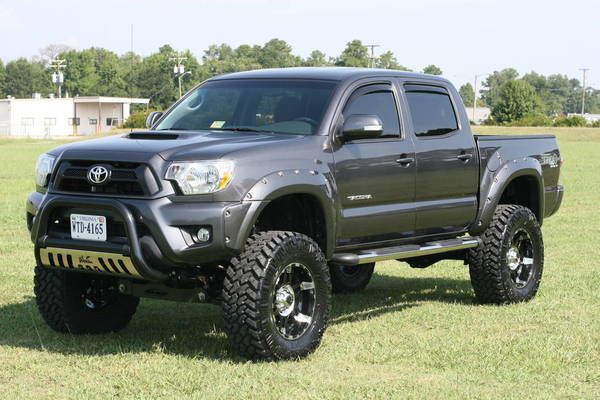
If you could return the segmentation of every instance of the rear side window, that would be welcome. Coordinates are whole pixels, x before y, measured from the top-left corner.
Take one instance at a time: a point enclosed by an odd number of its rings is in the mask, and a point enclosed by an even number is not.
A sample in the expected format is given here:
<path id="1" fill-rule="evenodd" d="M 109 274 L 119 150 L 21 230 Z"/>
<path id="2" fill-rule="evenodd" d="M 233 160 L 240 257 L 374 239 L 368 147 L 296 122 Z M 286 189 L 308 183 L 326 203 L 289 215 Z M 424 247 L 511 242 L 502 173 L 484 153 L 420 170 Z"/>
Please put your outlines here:
<path id="1" fill-rule="evenodd" d="M 344 119 L 354 114 L 367 114 L 379 116 L 383 124 L 383 133 L 381 137 L 400 137 L 400 132 L 397 109 L 392 91 L 377 91 L 366 93 L 354 98 L 346 108 L 343 113 Z"/>
<path id="2" fill-rule="evenodd" d="M 450 99 L 448 94 L 436 91 L 425 91 L 407 91 L 406 95 L 414 128 L 415 135 L 420 137 L 442 135 L 452 132 L 458 129 L 457 119 Z"/>

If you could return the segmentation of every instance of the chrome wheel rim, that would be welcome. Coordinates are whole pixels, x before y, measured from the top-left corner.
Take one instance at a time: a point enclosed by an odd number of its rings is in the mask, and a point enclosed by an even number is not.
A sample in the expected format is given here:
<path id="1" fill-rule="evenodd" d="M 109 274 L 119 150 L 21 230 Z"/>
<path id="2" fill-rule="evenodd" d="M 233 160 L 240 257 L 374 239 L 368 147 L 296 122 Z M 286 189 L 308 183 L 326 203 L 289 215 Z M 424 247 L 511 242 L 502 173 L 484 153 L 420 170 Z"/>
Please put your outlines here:
<path id="1" fill-rule="evenodd" d="M 298 263 L 290 263 L 277 274 L 272 294 L 272 304 L 271 321 L 280 335 L 286 339 L 290 340 L 294 340 L 299 338 L 308 330 L 312 323 L 314 315 L 316 300 L 316 296 L 314 280 L 311 273 L 305 265 Z"/>
<path id="2" fill-rule="evenodd" d="M 533 274 L 534 259 L 533 248 L 533 243 L 528 232 L 523 229 L 519 229 L 514 234 L 506 254 L 506 262 L 510 272 L 510 276 L 511 280 L 516 287 L 520 289 L 527 286 Z"/>

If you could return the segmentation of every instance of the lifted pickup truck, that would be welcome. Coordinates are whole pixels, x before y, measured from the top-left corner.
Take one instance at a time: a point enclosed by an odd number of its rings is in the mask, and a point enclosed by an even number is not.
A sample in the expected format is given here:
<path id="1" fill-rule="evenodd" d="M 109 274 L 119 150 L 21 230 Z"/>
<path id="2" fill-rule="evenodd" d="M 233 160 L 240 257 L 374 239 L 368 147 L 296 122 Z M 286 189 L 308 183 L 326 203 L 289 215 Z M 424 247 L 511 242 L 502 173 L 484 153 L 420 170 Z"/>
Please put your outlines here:
<path id="1" fill-rule="evenodd" d="M 116 331 L 126 327 L 142 297 L 222 304 L 225 329 L 235 350 L 252 359 L 281 359 L 303 357 L 318 347 L 329 318 L 331 292 L 354 292 L 367 286 L 377 260 L 400 260 L 420 269 L 445 258 L 467 262 L 476 299 L 484 303 L 509 303 L 531 300 L 540 286 L 543 264 L 542 222 L 558 210 L 564 189 L 558 184 L 561 156 L 554 136 L 475 136 L 471 132 L 467 115 L 456 89 L 445 79 L 433 76 L 385 70 L 340 68 L 294 68 L 243 72 L 212 78 L 196 87 L 164 113 L 152 113 L 148 119 L 149 130 L 69 144 L 42 155 L 36 165 L 36 191 L 27 199 L 27 222 L 35 248 L 35 294 L 42 317 L 55 330 L 74 334 Z"/>

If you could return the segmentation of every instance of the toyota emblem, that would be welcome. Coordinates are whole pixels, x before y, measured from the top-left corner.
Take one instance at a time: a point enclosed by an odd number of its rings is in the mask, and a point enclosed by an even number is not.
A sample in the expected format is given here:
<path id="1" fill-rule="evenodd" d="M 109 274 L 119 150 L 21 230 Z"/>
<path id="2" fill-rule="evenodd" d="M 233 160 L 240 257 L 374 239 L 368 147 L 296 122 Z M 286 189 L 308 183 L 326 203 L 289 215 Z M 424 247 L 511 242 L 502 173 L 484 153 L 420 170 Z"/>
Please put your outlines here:
<path id="1" fill-rule="evenodd" d="M 88 181 L 92 184 L 97 185 L 101 185 L 107 182 L 110 177 L 110 170 L 103 166 L 93 166 L 88 170 L 87 177 Z"/>

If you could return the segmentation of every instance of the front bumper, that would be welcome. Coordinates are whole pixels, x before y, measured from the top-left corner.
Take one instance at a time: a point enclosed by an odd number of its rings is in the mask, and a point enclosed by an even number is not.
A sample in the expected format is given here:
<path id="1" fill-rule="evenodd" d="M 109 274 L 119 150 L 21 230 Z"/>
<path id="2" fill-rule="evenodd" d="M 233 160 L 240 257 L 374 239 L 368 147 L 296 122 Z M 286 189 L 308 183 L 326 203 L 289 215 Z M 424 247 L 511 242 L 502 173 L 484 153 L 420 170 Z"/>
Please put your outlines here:
<path id="1" fill-rule="evenodd" d="M 52 193 L 44 194 L 35 192 L 30 195 L 27 202 L 27 221 L 35 247 L 35 256 L 39 265 L 86 269 L 92 272 L 125 274 L 128 270 L 131 277 L 153 281 L 164 281 L 174 271 L 201 265 L 223 263 L 241 251 L 252 223 L 251 213 L 260 206 L 259 202 L 222 203 L 214 202 L 176 202 L 167 197 L 152 199 L 136 199 L 57 195 Z M 70 239 L 68 217 L 69 213 L 84 213 L 107 216 L 108 238 L 106 242 Z M 200 227 L 208 227 L 212 233 L 209 241 L 205 243 L 194 242 L 193 233 Z M 89 262 L 79 263 L 84 251 Z"/>

